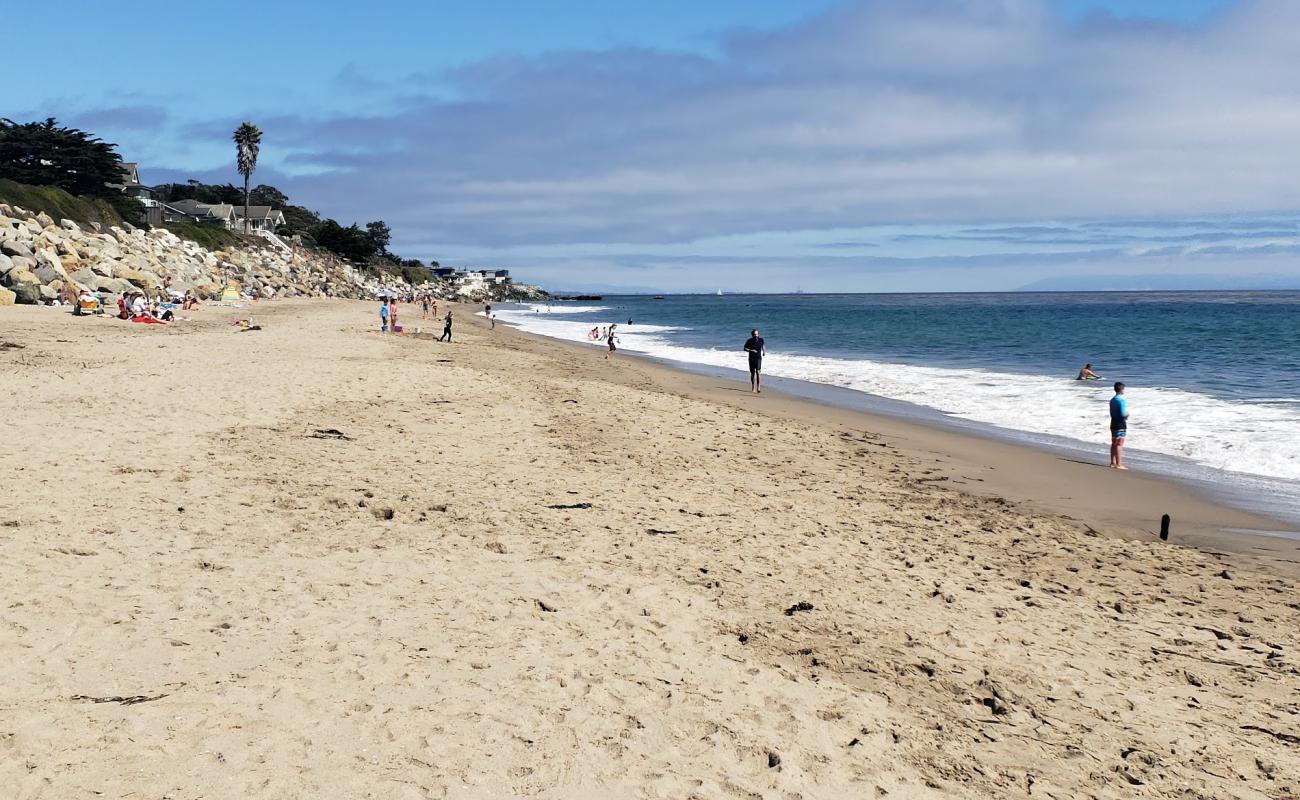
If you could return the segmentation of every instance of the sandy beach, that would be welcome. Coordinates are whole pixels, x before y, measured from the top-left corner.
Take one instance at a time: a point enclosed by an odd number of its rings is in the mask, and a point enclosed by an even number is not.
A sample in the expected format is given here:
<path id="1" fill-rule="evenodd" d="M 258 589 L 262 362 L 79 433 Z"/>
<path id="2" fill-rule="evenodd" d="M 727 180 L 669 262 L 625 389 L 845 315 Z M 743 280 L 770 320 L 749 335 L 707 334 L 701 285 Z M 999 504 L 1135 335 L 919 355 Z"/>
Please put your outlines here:
<path id="1" fill-rule="evenodd" d="M 1098 798 L 1300 798 L 1300 541 L 1223 533 L 1223 528 L 1270 529 L 1278 523 L 1210 503 L 1177 486 L 1042 453 L 811 404 L 648 363 L 530 337 L 457 310 L 455 343 L 437 343 L 406 306 L 403 323 L 424 335 L 380 335 L 373 304 L 334 300 L 201 308 L 181 326 L 137 326 L 34 307 L 0 308 L 0 390 L 10 399 L 0 464 L 8 478 L 0 506 L 0 578 L 6 588 L 0 627 L 0 796 L 19 798 Z M 1160 512 L 1176 516 L 1174 541 L 1155 538 Z M 239 333 L 228 321 L 252 314 L 262 330 Z"/>

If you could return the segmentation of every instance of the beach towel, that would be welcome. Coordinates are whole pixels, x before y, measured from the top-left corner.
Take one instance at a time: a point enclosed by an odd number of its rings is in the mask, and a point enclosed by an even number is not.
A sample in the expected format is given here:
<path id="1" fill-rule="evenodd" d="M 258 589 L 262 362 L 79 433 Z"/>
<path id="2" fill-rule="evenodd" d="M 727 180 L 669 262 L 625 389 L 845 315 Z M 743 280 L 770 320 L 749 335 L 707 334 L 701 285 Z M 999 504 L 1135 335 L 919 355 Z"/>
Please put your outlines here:
<path id="1" fill-rule="evenodd" d="M 136 323 L 155 324 L 167 324 L 161 320 L 147 316 L 136 316 L 131 318 L 131 321 Z"/>

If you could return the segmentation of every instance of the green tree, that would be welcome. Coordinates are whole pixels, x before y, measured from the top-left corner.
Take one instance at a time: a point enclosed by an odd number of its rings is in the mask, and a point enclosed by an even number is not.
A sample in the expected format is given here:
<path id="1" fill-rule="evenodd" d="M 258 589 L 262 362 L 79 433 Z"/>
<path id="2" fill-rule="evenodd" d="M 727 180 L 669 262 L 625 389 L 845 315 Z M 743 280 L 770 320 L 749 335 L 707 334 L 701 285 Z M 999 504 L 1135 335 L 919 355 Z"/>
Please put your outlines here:
<path id="1" fill-rule="evenodd" d="M 345 228 L 333 219 L 326 219 L 317 226 L 311 234 L 319 246 L 353 262 L 364 264 L 377 254 L 377 249 L 368 234 L 355 224 Z"/>
<path id="2" fill-rule="evenodd" d="M 108 185 L 123 183 L 122 163 L 114 144 L 104 142 L 90 134 L 77 129 L 59 126 L 55 118 L 48 118 L 44 122 L 16 123 L 8 119 L 0 119 L 0 177 L 20 183 L 37 186 L 56 186 L 74 195 L 110 198 L 119 192 Z"/>
<path id="3" fill-rule="evenodd" d="M 262 134 L 261 130 L 250 122 L 246 121 L 237 128 L 232 137 L 237 146 L 237 168 L 244 180 L 244 231 L 246 235 L 249 231 L 249 223 L 248 214 L 250 194 L 249 186 L 251 177 L 255 169 L 259 153 Z"/>
<path id="4" fill-rule="evenodd" d="M 287 205 L 283 209 L 286 222 L 284 226 L 288 228 L 294 233 L 312 235 L 314 230 L 321 224 L 321 218 L 317 213 L 301 206 Z"/>
<path id="5" fill-rule="evenodd" d="M 190 180 L 183 184 L 173 183 L 155 186 L 155 197 L 162 202 L 173 202 L 190 199 L 209 204 L 239 204 L 243 199 L 243 192 L 237 187 L 229 183 L 223 185 L 205 184 L 195 180 Z"/>
<path id="6" fill-rule="evenodd" d="M 259 185 L 253 189 L 251 195 L 253 204 L 261 206 L 264 205 L 282 209 L 289 205 L 289 197 L 274 186 L 264 185 Z"/>
<path id="7" fill-rule="evenodd" d="M 381 255 L 388 255 L 387 247 L 391 241 L 391 230 L 387 224 L 381 220 L 366 223 L 365 229 L 367 237 L 374 246 L 375 253 Z"/>

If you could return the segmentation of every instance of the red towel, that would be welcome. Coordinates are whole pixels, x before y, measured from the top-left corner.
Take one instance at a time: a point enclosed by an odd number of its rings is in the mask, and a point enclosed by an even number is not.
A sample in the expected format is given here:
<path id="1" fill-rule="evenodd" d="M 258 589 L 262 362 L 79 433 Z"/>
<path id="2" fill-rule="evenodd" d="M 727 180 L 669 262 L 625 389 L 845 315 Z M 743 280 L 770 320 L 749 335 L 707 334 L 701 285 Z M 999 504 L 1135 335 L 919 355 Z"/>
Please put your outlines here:
<path id="1" fill-rule="evenodd" d="M 152 317 L 144 316 L 136 316 L 131 318 L 131 321 L 136 323 L 157 324 L 167 324 L 161 320 Z"/>

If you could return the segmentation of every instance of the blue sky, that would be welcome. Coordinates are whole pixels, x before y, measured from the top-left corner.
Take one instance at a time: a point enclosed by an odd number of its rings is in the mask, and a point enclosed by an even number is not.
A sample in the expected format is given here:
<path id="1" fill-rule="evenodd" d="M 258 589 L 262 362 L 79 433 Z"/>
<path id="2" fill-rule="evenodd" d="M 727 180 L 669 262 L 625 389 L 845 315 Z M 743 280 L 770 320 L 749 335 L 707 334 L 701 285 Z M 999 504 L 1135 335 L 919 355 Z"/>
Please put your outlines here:
<path id="1" fill-rule="evenodd" d="M 258 181 L 277 184 L 295 200 L 345 222 L 387 219 L 398 253 L 448 263 L 501 265 L 552 287 L 614 289 L 859 290 L 1300 286 L 1296 209 L 1300 207 L 1300 68 L 1293 54 L 1300 4 L 1285 0 L 762 0 L 343 2 L 267 3 L 252 12 L 213 12 L 211 6 L 122 3 L 106 29 L 100 3 L 64 3 L 56 58 L 40 13 L 8 18 L 7 54 L 13 63 L 38 65 L 30 79 L 6 82 L 1 113 L 16 120 L 55 116 L 118 143 L 125 158 L 142 162 L 145 180 L 236 180 L 229 131 L 248 118 L 266 130 Z"/>

